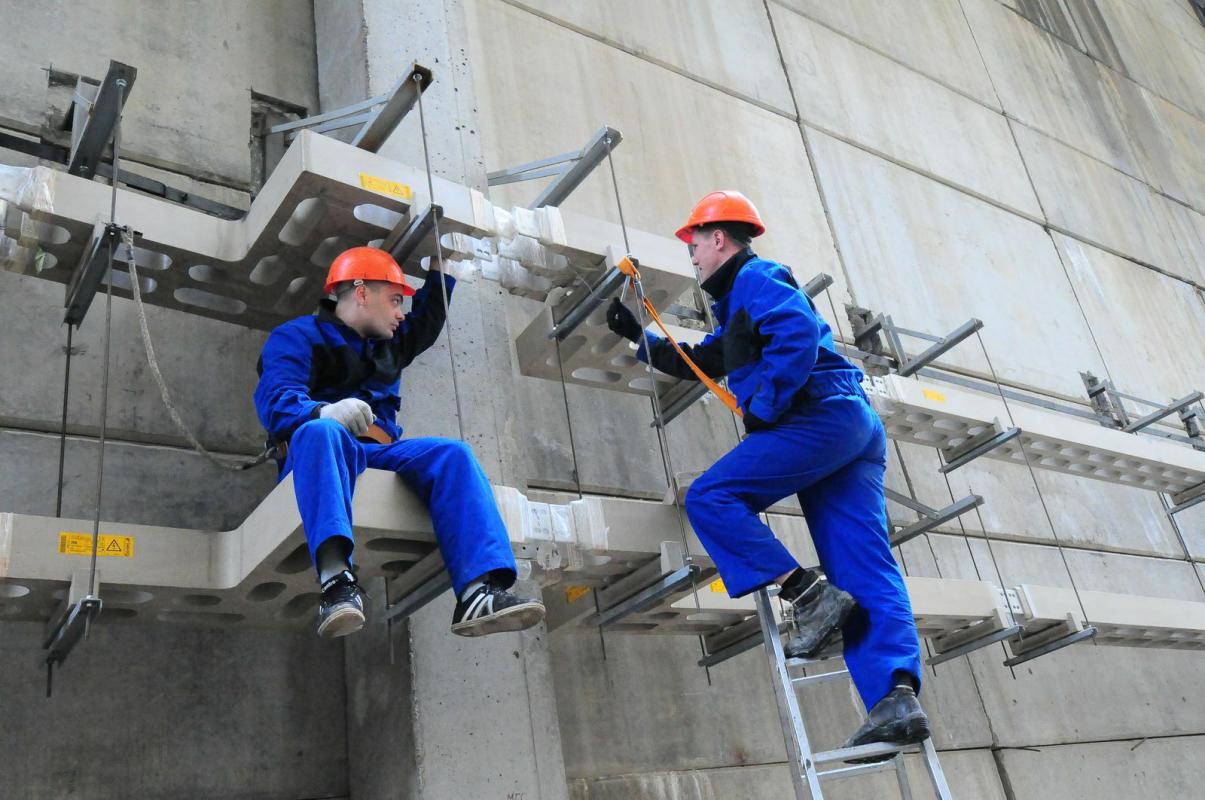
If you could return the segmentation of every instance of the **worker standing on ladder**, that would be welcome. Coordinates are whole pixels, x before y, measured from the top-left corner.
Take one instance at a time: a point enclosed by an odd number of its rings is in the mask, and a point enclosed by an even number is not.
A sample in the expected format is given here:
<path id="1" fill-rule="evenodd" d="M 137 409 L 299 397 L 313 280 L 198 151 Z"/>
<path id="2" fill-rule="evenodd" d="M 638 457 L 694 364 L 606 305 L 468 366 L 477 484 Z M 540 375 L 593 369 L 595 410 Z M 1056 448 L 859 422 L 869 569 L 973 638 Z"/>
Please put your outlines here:
<path id="1" fill-rule="evenodd" d="M 329 268 L 318 313 L 282 324 L 269 334 L 259 362 L 260 379 L 254 397 L 259 416 L 271 438 L 287 452 L 280 464 L 280 478 L 292 473 L 299 510 L 321 588 L 318 634 L 333 638 L 358 631 L 365 622 L 360 588 L 352 568 L 352 495 L 357 476 L 368 467 L 393 471 L 428 504 L 436 538 L 458 599 L 451 628 L 454 633 L 471 636 L 528 628 L 543 619 L 544 607 L 538 600 L 520 598 L 507 590 L 515 583 L 516 567 L 508 536 L 487 478 L 466 442 L 436 437 L 403 439 L 397 420 L 401 371 L 435 342 L 445 322 L 445 305 L 439 301 L 440 274 L 432 269 L 418 292 L 407 284 L 402 270 L 388 252 L 370 247 L 356 247 L 339 254 Z M 403 314 L 403 299 L 412 295 L 412 312 Z M 450 299 L 456 278 L 443 276 Z"/>
<path id="2" fill-rule="evenodd" d="M 845 659 L 852 679 L 869 711 L 869 719 L 846 745 L 919 742 L 929 735 L 928 721 L 916 698 L 920 685 L 920 644 L 903 578 L 890 552 L 883 485 L 886 460 L 886 432 L 861 388 L 862 373 L 836 352 L 830 329 L 786 266 L 756 256 L 749 243 L 766 230 L 754 205 L 739 192 L 711 192 L 699 202 L 677 236 L 687 243 L 704 290 L 714 299 L 715 330 L 696 346 L 681 344 L 684 353 L 710 378 L 726 376 L 743 418 L 746 437 L 690 485 L 684 504 L 691 524 L 716 565 L 730 595 L 738 598 L 775 582 L 781 586 L 779 597 L 790 603 L 799 632 L 784 647 L 788 657 L 814 657 L 823 650 L 837 630 L 843 630 Z M 792 493 L 799 498 L 824 573 L 801 567 L 757 515 Z M 643 330 L 634 314 L 615 298 L 607 311 L 610 330 L 641 345 L 637 356 L 663 372 L 684 379 L 698 379 L 669 341 Z"/>

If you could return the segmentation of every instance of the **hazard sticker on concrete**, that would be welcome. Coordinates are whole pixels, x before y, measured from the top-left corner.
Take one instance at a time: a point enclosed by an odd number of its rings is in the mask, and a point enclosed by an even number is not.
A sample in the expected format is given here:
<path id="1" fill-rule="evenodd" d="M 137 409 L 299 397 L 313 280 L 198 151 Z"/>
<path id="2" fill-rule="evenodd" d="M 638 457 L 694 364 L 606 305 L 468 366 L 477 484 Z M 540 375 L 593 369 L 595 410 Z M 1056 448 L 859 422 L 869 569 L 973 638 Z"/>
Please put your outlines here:
<path id="1" fill-rule="evenodd" d="M 570 586 L 565 589 L 566 599 L 568 603 L 573 603 L 590 592 L 591 591 L 589 587 L 581 586 Z"/>
<path id="2" fill-rule="evenodd" d="M 107 557 L 119 557 L 132 558 L 134 554 L 134 537 L 118 535 L 101 534 L 97 546 L 97 555 Z M 93 543 L 91 534 L 71 532 L 60 532 L 58 554 L 91 556 Z"/>
<path id="3" fill-rule="evenodd" d="M 413 200 L 413 190 L 409 185 L 360 172 L 359 176 L 361 186 L 366 189 L 399 198 L 408 202 Z"/>

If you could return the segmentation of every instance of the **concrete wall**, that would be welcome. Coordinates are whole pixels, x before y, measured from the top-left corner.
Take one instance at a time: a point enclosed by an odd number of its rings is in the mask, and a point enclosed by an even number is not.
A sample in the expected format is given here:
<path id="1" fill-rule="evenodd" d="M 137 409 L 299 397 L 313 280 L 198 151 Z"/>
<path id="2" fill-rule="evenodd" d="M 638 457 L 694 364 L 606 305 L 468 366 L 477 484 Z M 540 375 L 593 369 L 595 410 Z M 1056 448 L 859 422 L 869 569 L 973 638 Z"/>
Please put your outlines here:
<path id="1" fill-rule="evenodd" d="M 42 626 L 25 623 L 0 625 L 2 796 L 37 798 L 195 797 L 214 798 L 340 797 L 348 787 L 343 649 L 300 631 L 260 631 L 107 625 L 101 622 L 57 676 L 54 697 L 44 698 L 45 675 L 39 664 Z M 232 2 L 155 3 L 0 2 L 0 127 L 35 133 L 53 122 L 63 93 L 47 87 L 47 68 L 102 78 L 111 58 L 139 68 L 124 120 L 123 167 L 243 207 L 249 202 L 251 91 L 317 110 L 313 8 L 307 0 L 252 3 Z M 166 416 L 146 363 L 131 302 L 114 300 L 110 399 L 102 513 L 109 519 L 217 530 L 238 524 L 275 483 L 270 469 L 234 475 L 216 470 L 186 448 Z M 5 511 L 54 515 L 66 333 L 61 326 L 63 286 L 0 271 L 0 366 L 9 377 L 0 388 L 0 505 Z M 249 402 L 262 333 L 151 307 L 148 317 L 161 365 L 183 415 L 206 445 L 219 453 L 254 454 L 264 438 Z M 90 519 L 94 509 L 104 320 L 103 298 L 75 336 L 64 475 L 63 514 Z M 0 149 L 0 163 L 31 163 Z"/>
<path id="2" fill-rule="evenodd" d="M 1205 384 L 1200 348 L 1205 287 L 1200 149 L 1200 63 L 1205 31 L 1182 3 L 1117 0 L 1000 3 L 995 0 L 834 3 L 812 0 L 729 3 L 611 3 L 475 0 L 467 4 L 484 156 L 490 170 L 567 150 L 605 123 L 625 133 L 614 159 L 627 224 L 669 233 L 704 191 L 731 185 L 753 196 L 770 228 L 756 249 L 793 265 L 803 279 L 823 270 L 837 277 L 832 299 L 891 312 L 899 324 L 938 333 L 978 316 L 988 358 L 973 339 L 947 357 L 952 366 L 1050 396 L 1082 401 L 1081 370 L 1110 377 L 1133 392 L 1164 400 Z M 1201 729 L 1199 654 L 1083 647 L 1041 658 L 1010 675 L 997 648 L 938 667 L 924 694 L 957 795 L 1043 798 L 1056 783 L 1060 796 L 1087 797 L 1108 791 L 1094 774 L 1171 797 L 1190 780 L 1188 766 L 1170 754 L 1192 752 Z M 564 756 L 574 798 L 773 797 L 786 792 L 783 752 L 761 653 L 750 653 L 704 674 L 695 640 L 557 632 L 551 640 Z M 968 466 L 943 483 L 934 451 L 901 445 L 890 478 L 933 505 L 972 490 L 987 498 L 980 514 L 905 548 L 900 557 L 909 573 L 1048 583 L 1163 596 L 1205 600 L 1181 540 L 1200 542 L 1203 515 L 1183 515 L 1177 532 L 1154 495 L 1047 474 L 996 463 Z M 660 486 L 660 454 L 644 427 L 629 424 L 649 413 L 639 401 L 568 388 L 568 405 L 583 482 L 636 495 Z M 519 378 L 520 409 L 534 409 L 527 480 L 552 484 L 572 478 L 560 388 Z M 700 406 L 672 426 L 671 451 L 677 466 L 702 467 L 734 442 L 722 414 Z M 817 739 L 834 745 L 857 724 L 859 709 L 842 686 L 825 686 L 807 697 Z M 567 203 L 573 209 L 617 221 L 616 200 L 605 168 L 588 180 Z M 494 201 L 526 203 L 539 187 L 522 185 L 493 190 Z M 530 304 L 512 299 L 511 335 L 532 315 Z M 847 796 L 880 796 L 866 784 Z"/>
<path id="3" fill-rule="evenodd" d="M 578 147 L 604 123 L 626 138 L 613 156 L 628 226 L 670 233 L 704 192 L 741 188 L 758 203 L 769 227 L 758 252 L 790 264 L 802 280 L 823 271 L 835 277 L 821 308 L 847 333 L 846 302 L 890 312 L 901 325 L 941 333 L 974 316 L 984 320 L 983 345 L 968 340 L 948 364 L 1054 398 L 1081 399 L 1079 371 L 1160 400 L 1205 387 L 1205 31 L 1181 0 L 357 0 L 227 7 L 199 17 L 187 43 L 160 13 L 106 16 L 140 32 L 109 47 L 103 23 L 55 66 L 101 73 L 109 56 L 141 66 L 128 146 L 201 177 L 245 175 L 247 86 L 315 109 L 386 91 L 412 59 L 434 68 L 438 81 L 424 97 L 433 170 L 480 187 L 485 172 Z M 179 636 L 178 648 L 241 645 L 262 671 L 257 703 L 305 715 L 287 724 L 291 749 L 260 736 L 203 739 L 206 758 L 247 766 L 238 782 L 209 784 L 227 797 L 779 798 L 789 785 L 763 655 L 753 651 L 712 670 L 697 669 L 698 642 L 564 631 L 465 648 L 448 640 L 445 602 L 408 625 L 361 635 L 333 660 L 307 635 L 240 639 L 223 634 L 116 628 L 87 644 L 97 662 L 125 665 L 127 653 L 157 668 L 106 707 L 129 712 L 148 682 L 167 690 L 188 680 L 172 704 L 138 712 L 137 722 L 156 731 L 170 713 L 249 730 L 245 710 L 214 704 L 218 686 L 248 693 L 231 664 L 172 658 L 161 637 Z M 1199 654 L 1080 646 L 1026 664 L 1012 675 L 989 648 L 926 674 L 925 701 L 957 796 L 1187 796 L 1205 713 Z M 1205 600 L 1205 510 L 1185 513 L 1177 529 L 1155 496 L 1005 464 L 974 464 L 952 475 L 950 487 L 936 474 L 936 453 L 917 446 L 892 447 L 890 483 L 933 505 L 974 490 L 987 500 L 980 514 L 916 541 L 898 553 L 905 571 Z M 511 343 L 539 307 L 483 282 L 458 290 L 450 334 L 413 366 L 403 389 L 403 417 L 408 433 L 465 435 L 493 479 L 522 487 L 576 487 L 647 497 L 665 488 L 647 400 L 518 376 Z M 158 414 L 129 307 L 114 307 L 117 333 L 111 424 L 121 439 L 105 511 L 129 520 L 220 527 L 242 517 L 271 484 L 271 475 L 232 478 L 206 471 Z M 27 374 L 26 382 L 0 384 L 0 509 L 46 513 L 56 465 L 63 336 L 56 323 L 60 288 L 1 274 L 4 374 Z M 150 321 L 185 415 L 225 452 L 250 452 L 259 440 L 247 400 L 261 337 L 229 326 L 160 311 Z M 71 407 L 68 513 L 87 513 L 99 367 L 97 324 L 82 330 Z M 49 3 L 20 14 L 18 47 L 4 52 L 19 76 L 0 116 L 36 124 L 47 56 L 64 10 Z M 670 428 L 670 454 L 677 470 L 703 469 L 736 441 L 730 417 L 713 403 L 696 404 Z M 819 686 L 805 702 L 822 746 L 838 744 L 857 724 L 862 710 L 840 684 Z M 11 656 L 21 678 L 0 688 L 0 701 L 30 724 L 6 727 L 47 750 L 59 741 L 32 723 L 42 706 L 31 658 Z M 604 167 L 566 205 L 573 210 L 619 221 L 610 175 Z M 114 795 L 93 783 L 38 770 L 21 781 L 48 796 L 74 785 L 82 798 Z M 218 111 L 198 126 L 147 110 L 177 107 L 192 92 Z M 412 115 L 384 151 L 414 165 L 424 160 Z M 166 767 L 145 794 L 169 794 L 200 767 Z M 495 202 L 526 203 L 540 190 L 534 183 L 491 190 Z M 110 667 L 69 664 L 84 694 Z M 833 797 L 885 796 L 891 782 L 843 787 Z M 79 759 L 97 775 L 108 751 L 90 743 Z M 29 655 L 37 632 L 0 627 Z M 172 751 L 159 741 L 138 762 L 161 765 Z M 306 768 L 286 756 L 326 745 Z M 157 71 L 173 104 L 152 103 Z M 464 418 L 452 402 L 454 359 Z"/>

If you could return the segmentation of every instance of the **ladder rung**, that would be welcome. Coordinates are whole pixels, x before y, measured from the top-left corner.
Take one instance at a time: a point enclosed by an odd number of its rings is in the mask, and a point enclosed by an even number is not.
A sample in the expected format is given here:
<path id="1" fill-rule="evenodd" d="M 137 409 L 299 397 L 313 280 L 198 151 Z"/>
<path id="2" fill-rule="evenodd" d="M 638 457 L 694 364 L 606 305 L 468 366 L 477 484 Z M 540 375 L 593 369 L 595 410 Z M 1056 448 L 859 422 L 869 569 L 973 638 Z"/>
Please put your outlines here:
<path id="1" fill-rule="evenodd" d="M 816 773 L 822 781 L 833 780 L 895 769 L 895 758 L 876 763 L 855 765 L 831 770 Z"/>
<path id="2" fill-rule="evenodd" d="M 848 669 L 842 669 L 831 672 L 818 674 L 807 676 L 792 677 L 792 684 L 799 685 L 827 682 L 849 677 L 849 673 Z"/>
<path id="3" fill-rule="evenodd" d="M 914 744 L 902 745 L 897 745 L 886 743 L 873 743 L 855 747 L 843 748 L 815 753 L 813 757 L 814 763 L 818 765 L 840 761 L 883 755 L 889 755 L 914 749 L 919 746 Z"/>

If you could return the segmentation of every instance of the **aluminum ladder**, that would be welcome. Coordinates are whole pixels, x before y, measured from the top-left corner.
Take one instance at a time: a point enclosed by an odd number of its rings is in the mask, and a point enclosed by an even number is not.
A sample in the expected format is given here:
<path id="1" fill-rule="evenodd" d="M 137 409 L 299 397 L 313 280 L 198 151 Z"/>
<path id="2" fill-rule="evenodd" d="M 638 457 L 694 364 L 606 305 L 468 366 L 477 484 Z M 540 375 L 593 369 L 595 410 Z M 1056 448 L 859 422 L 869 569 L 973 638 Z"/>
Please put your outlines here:
<path id="1" fill-rule="evenodd" d="M 895 769 L 902 800 L 912 800 L 904 763 L 904 752 L 921 752 L 936 795 L 941 800 L 952 800 L 952 795 L 937 756 L 931 737 L 919 745 L 899 746 L 881 743 L 817 752 L 812 750 L 796 694 L 800 687 L 850 677 L 847 669 L 824 674 L 793 677 L 790 669 L 812 663 L 803 659 L 786 659 L 780 637 L 780 626 L 775 617 L 767 589 L 761 588 L 755 594 L 757 611 L 770 665 L 779 714 L 783 730 L 796 800 L 823 800 L 822 782 L 853 777 Z M 850 765 L 821 770 L 822 766 L 843 763 L 847 759 L 891 754 L 892 758 L 876 763 Z"/>

